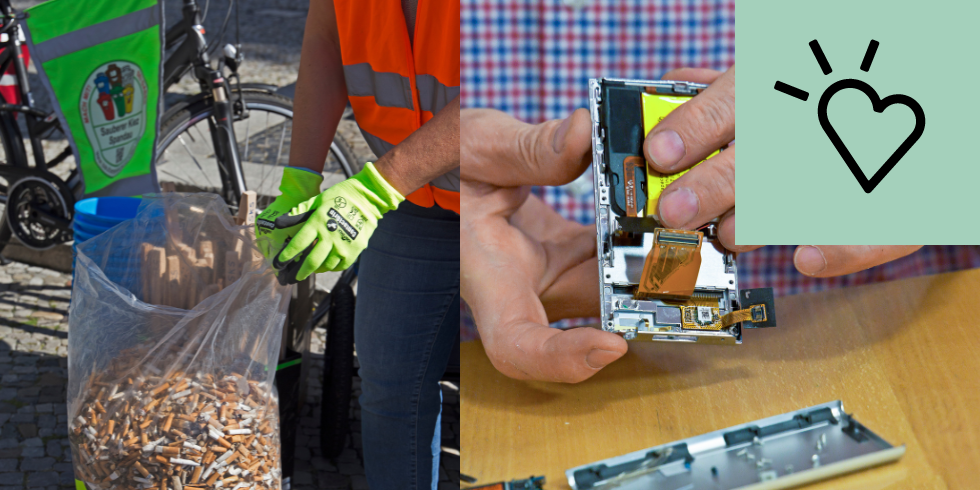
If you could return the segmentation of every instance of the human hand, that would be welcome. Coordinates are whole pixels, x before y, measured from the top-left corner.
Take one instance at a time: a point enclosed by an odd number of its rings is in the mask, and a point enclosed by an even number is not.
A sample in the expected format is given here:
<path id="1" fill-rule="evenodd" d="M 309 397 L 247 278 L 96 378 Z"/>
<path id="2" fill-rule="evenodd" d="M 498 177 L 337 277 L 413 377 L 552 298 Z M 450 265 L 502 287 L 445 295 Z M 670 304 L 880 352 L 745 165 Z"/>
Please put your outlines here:
<path id="1" fill-rule="evenodd" d="M 693 166 L 735 139 L 735 66 L 724 73 L 705 69 L 678 69 L 665 74 L 664 79 L 710 84 L 709 88 L 674 110 L 650 132 L 644 143 L 644 153 L 649 164 L 662 173 L 676 173 Z M 723 247 L 736 252 L 745 252 L 761 246 L 735 245 L 735 145 L 693 168 L 666 188 L 659 201 L 660 221 L 667 227 L 681 229 L 695 229 L 715 218 L 719 218 L 718 235 Z M 828 277 L 852 273 L 908 255 L 922 246 L 799 246 L 794 255 L 794 264 L 801 273 L 815 277 Z"/>
<path id="2" fill-rule="evenodd" d="M 482 109 L 461 110 L 461 294 L 472 309 L 486 351 L 493 365 L 505 375 L 520 379 L 574 382 L 585 380 L 627 352 L 626 342 L 618 335 L 591 328 L 553 329 L 547 323 L 565 318 L 598 314 L 598 286 L 594 228 L 567 221 L 545 204 L 529 194 L 528 185 L 561 185 L 574 179 L 590 165 L 591 125 L 587 111 L 578 110 L 564 121 L 551 121 L 537 125 L 524 124 L 501 112 Z"/>
<path id="3" fill-rule="evenodd" d="M 364 249 L 383 214 L 398 207 L 404 198 L 375 168 L 372 162 L 368 162 L 358 174 L 329 188 L 316 196 L 296 205 L 286 214 L 270 219 L 257 219 L 257 228 L 265 231 L 296 230 L 290 242 L 285 245 L 273 261 L 273 267 L 291 272 L 299 264 L 294 281 L 301 281 L 314 272 L 339 271 L 350 267 Z M 292 282 L 293 276 L 286 279 L 280 274 L 280 282 Z M 295 263 L 289 263 L 298 257 Z"/>
<path id="4" fill-rule="evenodd" d="M 257 245 L 260 251 L 267 260 L 271 261 L 298 229 L 298 227 L 288 229 L 265 226 L 260 226 L 259 223 L 273 223 L 277 217 L 288 214 L 295 206 L 319 194 L 323 176 L 318 172 L 299 167 L 284 167 L 279 187 L 280 195 L 259 214 L 256 220 L 255 229 L 257 239 Z"/>

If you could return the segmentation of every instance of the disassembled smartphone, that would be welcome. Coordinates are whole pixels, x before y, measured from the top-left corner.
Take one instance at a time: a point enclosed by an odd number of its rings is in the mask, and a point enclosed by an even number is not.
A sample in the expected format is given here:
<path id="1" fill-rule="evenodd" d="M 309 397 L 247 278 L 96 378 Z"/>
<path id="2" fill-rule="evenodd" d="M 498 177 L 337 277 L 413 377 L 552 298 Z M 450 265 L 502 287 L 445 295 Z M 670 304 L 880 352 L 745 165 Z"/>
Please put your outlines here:
<path id="1" fill-rule="evenodd" d="M 905 452 L 905 446 L 893 446 L 864 426 L 843 410 L 842 404 L 839 400 L 647 449 L 571 469 L 565 473 L 573 490 L 663 490 L 711 488 L 716 490 L 747 489 L 768 490 L 790 488 L 898 460 Z"/>
<path id="2" fill-rule="evenodd" d="M 656 206 L 662 191 L 683 173 L 664 176 L 647 165 L 642 148 L 645 136 L 670 112 L 705 89 L 707 85 L 672 81 L 646 81 L 615 79 L 591 79 L 589 85 L 592 122 L 593 162 L 602 324 L 604 330 L 620 334 L 627 340 L 638 340 L 732 344 L 741 344 L 742 328 L 775 327 L 774 297 L 770 288 L 738 291 L 735 255 L 723 248 L 718 240 L 716 223 L 710 223 L 697 230 L 677 230 L 664 228 L 657 219 Z"/>

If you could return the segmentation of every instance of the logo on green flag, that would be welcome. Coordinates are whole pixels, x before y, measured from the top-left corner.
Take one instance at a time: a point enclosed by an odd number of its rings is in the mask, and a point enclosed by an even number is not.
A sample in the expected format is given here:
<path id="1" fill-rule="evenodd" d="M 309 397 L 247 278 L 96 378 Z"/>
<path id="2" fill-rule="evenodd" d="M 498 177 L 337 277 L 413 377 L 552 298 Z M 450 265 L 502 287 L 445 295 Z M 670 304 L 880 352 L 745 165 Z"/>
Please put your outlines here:
<path id="1" fill-rule="evenodd" d="M 102 65 L 93 71 L 89 76 L 82 91 L 79 106 L 83 124 L 99 168 L 109 177 L 117 175 L 132 158 L 146 127 L 146 102 L 147 86 L 142 71 L 138 65 L 125 61 L 114 61 Z"/>

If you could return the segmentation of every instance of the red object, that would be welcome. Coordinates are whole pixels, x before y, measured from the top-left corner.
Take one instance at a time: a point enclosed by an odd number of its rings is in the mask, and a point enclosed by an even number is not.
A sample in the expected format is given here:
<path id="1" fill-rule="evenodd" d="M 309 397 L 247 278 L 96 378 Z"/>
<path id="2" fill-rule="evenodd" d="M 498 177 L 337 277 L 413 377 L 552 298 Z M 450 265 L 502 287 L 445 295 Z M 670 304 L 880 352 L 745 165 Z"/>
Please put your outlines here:
<path id="1" fill-rule="evenodd" d="M 106 121 L 110 121 L 114 119 L 114 107 L 112 97 L 108 94 L 100 92 L 97 102 L 102 109 L 105 117 Z"/>
<path id="2" fill-rule="evenodd" d="M 15 104 L 21 104 L 21 98 L 18 90 L 14 63 L 11 63 L 0 78 L 0 94 L 5 102 Z M 29 51 L 27 45 L 21 45 L 25 67 L 29 65 L 30 59 Z M 1 54 L 5 48 L 0 48 Z"/>

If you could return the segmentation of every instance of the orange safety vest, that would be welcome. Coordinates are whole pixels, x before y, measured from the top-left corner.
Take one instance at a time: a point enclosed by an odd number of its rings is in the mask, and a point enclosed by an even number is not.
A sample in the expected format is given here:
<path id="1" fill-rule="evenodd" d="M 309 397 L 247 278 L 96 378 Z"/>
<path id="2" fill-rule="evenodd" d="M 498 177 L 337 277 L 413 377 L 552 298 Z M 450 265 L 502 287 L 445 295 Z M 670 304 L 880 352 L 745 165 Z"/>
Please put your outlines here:
<path id="1" fill-rule="evenodd" d="M 389 0 L 334 0 L 335 10 L 348 96 L 358 125 L 371 149 L 380 157 L 428 121 L 441 109 L 459 95 L 459 39 L 460 8 L 458 0 L 418 0 L 413 50 L 409 39 L 405 17 L 400 2 Z M 457 167 L 407 196 L 408 201 L 424 207 L 437 206 L 460 213 L 460 173 Z"/>

